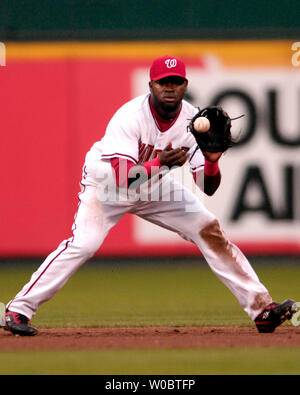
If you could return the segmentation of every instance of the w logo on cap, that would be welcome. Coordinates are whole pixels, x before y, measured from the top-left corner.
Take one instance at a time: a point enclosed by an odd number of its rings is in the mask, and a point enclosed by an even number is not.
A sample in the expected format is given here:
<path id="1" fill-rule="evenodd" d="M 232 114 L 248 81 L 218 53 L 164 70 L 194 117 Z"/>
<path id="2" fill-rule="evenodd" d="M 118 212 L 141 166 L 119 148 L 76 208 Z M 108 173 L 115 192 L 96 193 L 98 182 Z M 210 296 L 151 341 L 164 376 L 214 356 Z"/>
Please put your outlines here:
<path id="1" fill-rule="evenodd" d="M 164 61 L 166 62 L 165 63 L 167 67 L 167 68 L 171 68 L 176 67 L 177 63 L 177 60 L 175 59 L 168 59 Z"/>
<path id="2" fill-rule="evenodd" d="M 163 56 L 154 60 L 150 69 L 150 81 L 157 81 L 161 79 L 165 78 L 169 76 L 178 76 L 186 79 L 186 71 L 184 62 L 180 58 L 168 55 Z"/>

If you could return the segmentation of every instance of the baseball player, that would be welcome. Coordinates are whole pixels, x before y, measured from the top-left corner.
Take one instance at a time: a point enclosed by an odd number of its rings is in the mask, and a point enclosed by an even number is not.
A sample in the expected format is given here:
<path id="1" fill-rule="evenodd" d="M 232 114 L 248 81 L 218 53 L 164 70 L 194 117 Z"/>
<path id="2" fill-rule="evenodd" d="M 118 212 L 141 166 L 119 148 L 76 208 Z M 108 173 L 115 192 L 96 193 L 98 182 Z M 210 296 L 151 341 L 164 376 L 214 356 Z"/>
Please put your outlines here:
<path id="1" fill-rule="evenodd" d="M 188 163 L 196 184 L 208 195 L 213 195 L 220 183 L 221 175 L 218 162 L 222 151 L 200 149 L 193 133 L 187 132 L 187 127 L 199 110 L 183 99 L 188 83 L 185 66 L 181 59 L 169 55 L 154 60 L 150 69 L 149 93 L 138 97 L 124 104 L 113 116 L 108 124 L 104 137 L 93 145 L 87 154 L 84 165 L 79 196 L 80 202 L 74 220 L 71 237 L 63 241 L 46 259 L 23 288 L 6 306 L 5 321 L 5 328 L 15 334 L 31 336 L 37 334 L 37 329 L 31 326 L 30 321 L 40 305 L 53 297 L 82 265 L 96 253 L 112 227 L 127 213 L 136 215 L 150 222 L 177 233 L 185 239 L 197 245 L 211 269 L 235 296 L 244 310 L 255 323 L 259 332 L 273 332 L 278 325 L 291 318 L 296 309 L 295 301 L 289 299 L 280 304 L 273 302 L 269 292 L 261 282 L 244 255 L 234 244 L 229 241 L 216 218 L 192 192 L 176 181 L 169 174 L 172 169 Z"/>

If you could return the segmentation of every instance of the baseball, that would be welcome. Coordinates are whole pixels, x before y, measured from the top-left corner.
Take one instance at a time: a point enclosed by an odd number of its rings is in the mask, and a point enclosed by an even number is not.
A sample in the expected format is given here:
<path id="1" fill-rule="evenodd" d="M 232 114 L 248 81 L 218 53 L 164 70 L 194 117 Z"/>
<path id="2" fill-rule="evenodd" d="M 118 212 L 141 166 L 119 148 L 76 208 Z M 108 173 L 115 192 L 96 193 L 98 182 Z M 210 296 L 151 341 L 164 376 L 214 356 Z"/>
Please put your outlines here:
<path id="1" fill-rule="evenodd" d="M 206 132 L 208 131 L 210 127 L 210 123 L 208 119 L 205 117 L 198 117 L 194 122 L 194 127 L 197 132 L 202 133 Z"/>

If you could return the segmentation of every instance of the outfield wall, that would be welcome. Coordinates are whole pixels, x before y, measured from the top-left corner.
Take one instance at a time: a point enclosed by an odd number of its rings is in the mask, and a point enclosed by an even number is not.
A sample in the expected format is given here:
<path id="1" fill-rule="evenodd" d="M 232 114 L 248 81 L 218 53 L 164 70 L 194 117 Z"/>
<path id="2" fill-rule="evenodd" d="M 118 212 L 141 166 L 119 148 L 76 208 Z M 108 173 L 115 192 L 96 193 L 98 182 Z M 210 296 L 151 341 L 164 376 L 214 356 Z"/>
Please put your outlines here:
<path id="1" fill-rule="evenodd" d="M 267 0 L 258 0 L 246 1 L 228 0 L 224 3 L 217 0 L 149 0 L 145 1 L 129 0 L 54 0 L 32 1 L 9 0 L 0 2 L 0 35 L 1 41 L 27 41 L 96 40 L 100 41 L 123 40 L 142 40 L 211 39 L 279 39 L 283 38 L 296 39 L 300 34 L 299 11 L 299 0 L 290 0 L 283 2 L 271 2 Z"/>
<path id="2" fill-rule="evenodd" d="M 194 186 L 187 168 L 175 172 L 174 176 L 182 181 L 203 199 L 208 208 L 217 215 L 230 238 L 248 254 L 300 254 L 300 120 L 299 116 L 300 96 L 300 84 L 297 46 L 292 48 L 293 41 L 230 41 L 114 42 L 6 43 L 6 66 L 0 66 L 1 146 L 1 181 L 2 185 L 1 206 L 0 256 L 42 256 L 53 250 L 61 240 L 71 236 L 71 225 L 77 208 L 80 176 L 85 154 L 92 144 L 103 136 L 107 122 L 120 105 L 137 95 L 148 91 L 148 69 L 154 57 L 166 54 L 181 56 L 186 61 L 189 80 L 188 98 L 196 106 L 202 107 L 211 104 L 222 104 L 232 117 L 245 114 L 244 118 L 233 122 L 233 133 L 240 141 L 239 146 L 231 150 L 221 159 L 222 185 L 212 198 L 204 198 Z M 198 253 L 197 248 L 169 232 L 130 216 L 125 216 L 111 232 L 98 255 L 110 256 L 133 255 L 194 255 Z"/>

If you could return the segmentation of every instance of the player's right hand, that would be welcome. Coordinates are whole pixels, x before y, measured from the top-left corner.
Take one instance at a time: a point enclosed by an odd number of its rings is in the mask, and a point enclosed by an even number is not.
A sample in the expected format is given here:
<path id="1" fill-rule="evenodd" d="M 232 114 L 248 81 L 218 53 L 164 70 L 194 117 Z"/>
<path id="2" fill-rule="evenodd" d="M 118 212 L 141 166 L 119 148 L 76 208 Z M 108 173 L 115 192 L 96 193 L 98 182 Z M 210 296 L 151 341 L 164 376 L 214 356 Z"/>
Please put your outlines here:
<path id="1" fill-rule="evenodd" d="M 166 166 L 170 168 L 176 166 L 181 166 L 185 163 L 188 158 L 186 151 L 185 151 L 180 148 L 173 149 L 172 146 L 172 145 L 171 141 L 159 155 L 160 162 L 162 166 Z"/>

